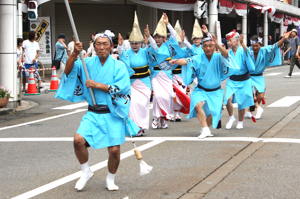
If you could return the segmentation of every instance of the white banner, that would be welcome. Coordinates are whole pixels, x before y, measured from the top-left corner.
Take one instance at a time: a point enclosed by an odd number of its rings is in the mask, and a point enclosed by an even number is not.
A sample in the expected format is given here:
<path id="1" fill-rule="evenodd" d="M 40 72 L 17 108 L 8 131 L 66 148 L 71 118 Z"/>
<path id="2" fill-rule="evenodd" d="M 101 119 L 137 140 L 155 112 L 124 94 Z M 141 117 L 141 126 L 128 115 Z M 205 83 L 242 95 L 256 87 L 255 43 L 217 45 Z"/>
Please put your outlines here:
<path id="1" fill-rule="evenodd" d="M 50 17 L 40 17 L 36 20 L 31 20 L 30 23 L 30 31 L 34 31 L 37 33 L 37 37 L 36 41 L 38 42 L 40 49 L 40 54 L 38 60 L 44 64 L 52 64 L 52 53 L 51 46 L 52 48 L 51 35 L 51 22 Z"/>
<path id="2" fill-rule="evenodd" d="M 222 44 L 221 31 L 220 21 L 217 21 L 215 22 L 217 38 L 219 44 Z"/>

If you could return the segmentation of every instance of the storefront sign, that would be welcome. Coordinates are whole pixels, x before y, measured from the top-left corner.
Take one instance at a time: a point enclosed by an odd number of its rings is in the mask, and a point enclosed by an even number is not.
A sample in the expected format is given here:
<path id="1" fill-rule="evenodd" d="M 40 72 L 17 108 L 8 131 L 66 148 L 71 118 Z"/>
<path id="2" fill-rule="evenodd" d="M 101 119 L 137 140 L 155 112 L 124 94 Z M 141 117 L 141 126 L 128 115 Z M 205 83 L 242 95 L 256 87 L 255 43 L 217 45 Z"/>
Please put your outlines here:
<path id="1" fill-rule="evenodd" d="M 52 47 L 51 40 L 51 22 L 50 17 L 40 17 L 36 20 L 31 20 L 30 23 L 30 31 L 34 31 L 37 33 L 37 37 L 36 41 L 39 43 L 40 51 L 39 50 L 40 54 L 38 60 L 44 64 L 52 64 L 52 54 L 51 45 Z"/>

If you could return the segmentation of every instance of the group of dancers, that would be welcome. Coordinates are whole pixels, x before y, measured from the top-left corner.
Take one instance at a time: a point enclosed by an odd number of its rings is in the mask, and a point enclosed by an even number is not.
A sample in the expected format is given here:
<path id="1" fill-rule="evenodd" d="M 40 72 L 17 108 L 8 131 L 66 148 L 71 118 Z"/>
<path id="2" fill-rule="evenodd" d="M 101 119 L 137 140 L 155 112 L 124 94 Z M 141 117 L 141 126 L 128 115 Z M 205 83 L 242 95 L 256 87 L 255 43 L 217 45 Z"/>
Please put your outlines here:
<path id="1" fill-rule="evenodd" d="M 225 49 L 223 44 L 218 43 L 216 36 L 210 34 L 206 26 L 201 28 L 196 18 L 192 36 L 193 46 L 188 42 L 178 22 L 174 29 L 169 22 L 167 16 L 164 12 L 152 36 L 147 25 L 142 35 L 136 13 L 129 40 L 131 48 L 127 50 L 123 49 L 122 45 L 124 41 L 120 34 L 117 49 L 120 61 L 112 58 L 110 54 L 114 46 L 112 39 L 115 35 L 109 30 L 95 35 L 93 45 L 96 56 L 85 58 L 84 63 L 76 58 L 83 49 L 81 41 L 75 42 L 74 50 L 67 61 L 62 79 L 55 97 L 74 102 L 86 100 L 89 105 L 87 113 L 83 117 L 74 138 L 74 145 L 76 157 L 81 165 L 82 173 L 75 186 L 76 190 L 81 191 L 94 175 L 88 163 L 88 146 L 96 149 L 107 147 L 109 155 L 108 162 L 108 174 L 106 180 L 106 188 L 112 192 L 120 189 L 115 183 L 115 177 L 120 161 L 120 145 L 125 142 L 125 135 L 142 135 L 149 127 L 149 107 L 151 92 L 153 90 L 153 117 L 152 128 L 157 129 L 159 124 L 163 130 L 168 127 L 167 120 L 181 121 L 180 112 L 188 114 L 187 119 L 197 117 L 202 127 L 198 138 L 204 138 L 213 135 L 210 130 L 210 125 L 214 129 L 220 127 L 223 103 L 226 105 L 230 118 L 225 128 L 230 130 L 236 119 L 233 113 L 233 102 L 238 104 L 238 116 L 237 129 L 242 129 L 246 108 L 253 107 L 247 111 L 246 116 L 254 118 L 252 114 L 253 108 L 257 108 L 256 119 L 260 118 L 263 110 L 260 106 L 265 90 L 264 69 L 268 66 L 281 64 L 281 57 L 280 48 L 292 32 L 284 33 L 283 38 L 274 45 L 262 47 L 262 39 L 256 36 L 251 37 L 251 47 L 246 47 L 243 40 L 243 36 L 234 30 L 226 35 L 227 42 L 230 50 Z M 225 96 L 220 84 L 227 79 Z M 143 41 L 148 40 L 150 44 L 147 48 L 141 48 Z M 167 27 L 171 34 L 167 41 Z M 186 94 L 189 87 L 191 95 Z M 257 99 L 254 103 L 254 94 Z"/>
<path id="2" fill-rule="evenodd" d="M 166 121 L 181 121 L 180 112 L 188 114 L 187 119 L 197 117 L 202 127 L 198 138 L 204 138 L 208 136 L 213 136 L 209 128 L 211 125 L 216 128 L 221 126 L 221 120 L 223 101 L 226 106 L 230 118 L 226 125 L 226 129 L 231 129 L 236 119 L 233 113 L 233 103 L 238 103 L 238 116 L 237 129 L 243 129 L 243 122 L 244 118 L 260 119 L 263 111 L 260 105 L 265 93 L 265 83 L 263 72 L 267 66 L 276 65 L 281 65 L 281 57 L 280 48 L 288 37 L 290 32 L 284 34 L 283 38 L 274 45 L 262 46 L 262 39 L 257 36 L 252 36 L 250 40 L 252 46 L 248 48 L 243 40 L 243 36 L 234 30 L 226 35 L 227 42 L 229 49 L 225 49 L 223 44 L 219 44 L 215 36 L 210 34 L 206 26 L 201 28 L 196 18 L 192 35 L 193 46 L 188 41 L 184 32 L 177 21 L 174 29 L 169 22 L 167 16 L 164 12 L 152 36 L 151 36 L 147 25 L 143 35 L 140 30 L 136 13 L 132 30 L 129 39 L 131 49 L 127 50 L 122 49 L 123 39 L 119 34 L 118 52 L 120 60 L 124 62 L 130 74 L 131 88 L 131 103 L 128 116 L 141 128 L 137 136 L 141 136 L 149 127 L 149 108 L 151 88 L 153 92 L 153 117 L 152 128 L 157 129 L 160 121 L 161 129 L 169 127 Z M 228 78 L 226 86 L 225 97 L 220 83 Z M 147 48 L 142 48 L 143 40 L 148 40 L 150 44 Z M 164 70 L 164 65 L 173 64 L 172 70 Z M 257 108 L 255 118 L 251 113 Z M 167 39 L 167 27 L 170 33 L 169 39 Z M 187 89 L 190 90 L 191 96 L 187 95 Z"/>

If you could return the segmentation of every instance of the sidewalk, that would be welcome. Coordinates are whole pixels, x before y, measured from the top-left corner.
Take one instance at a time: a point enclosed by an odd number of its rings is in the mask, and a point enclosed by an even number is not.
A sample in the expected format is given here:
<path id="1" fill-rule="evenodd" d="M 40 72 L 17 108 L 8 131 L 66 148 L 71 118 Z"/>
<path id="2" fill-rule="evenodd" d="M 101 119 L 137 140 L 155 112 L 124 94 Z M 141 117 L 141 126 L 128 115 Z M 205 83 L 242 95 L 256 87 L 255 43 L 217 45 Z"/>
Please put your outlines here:
<path id="1" fill-rule="evenodd" d="M 39 104 L 33 101 L 27 100 L 22 100 L 21 103 L 21 105 L 18 105 L 17 108 L 13 109 L 15 108 L 0 108 L 0 115 L 5 115 L 15 112 L 26 110 L 38 105 Z"/>
<path id="2" fill-rule="evenodd" d="M 0 108 L 0 115 L 7 115 L 12 113 L 15 112 L 26 110 L 38 105 L 39 104 L 33 101 L 28 100 L 24 100 L 22 99 L 21 101 L 21 105 L 18 105 L 17 108 L 13 109 L 15 108 Z M 45 74 L 45 80 L 42 82 L 46 83 L 50 83 L 51 82 L 51 78 L 52 74 Z"/>

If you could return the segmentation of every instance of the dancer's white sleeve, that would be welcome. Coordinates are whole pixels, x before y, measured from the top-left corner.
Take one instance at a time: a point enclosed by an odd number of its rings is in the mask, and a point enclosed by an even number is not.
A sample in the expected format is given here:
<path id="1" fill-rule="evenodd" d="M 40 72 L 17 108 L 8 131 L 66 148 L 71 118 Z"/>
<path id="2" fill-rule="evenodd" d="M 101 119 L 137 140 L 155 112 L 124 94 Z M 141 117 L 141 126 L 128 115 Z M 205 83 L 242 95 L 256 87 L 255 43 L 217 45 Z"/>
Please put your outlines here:
<path id="1" fill-rule="evenodd" d="M 176 32 L 170 23 L 167 25 L 169 31 L 170 31 L 172 37 L 175 41 L 176 36 Z"/>
<path id="2" fill-rule="evenodd" d="M 192 47 L 190 43 L 187 39 L 184 39 L 183 43 L 184 43 L 187 48 L 191 49 Z"/>
<path id="3" fill-rule="evenodd" d="M 121 47 L 118 43 L 117 50 L 118 54 L 121 55 L 122 55 L 123 51 L 123 46 L 121 44 Z"/>
<path id="4" fill-rule="evenodd" d="M 154 49 L 155 50 L 159 49 L 158 48 L 156 43 L 154 39 L 150 36 L 148 39 L 150 43 L 150 44 Z"/>

